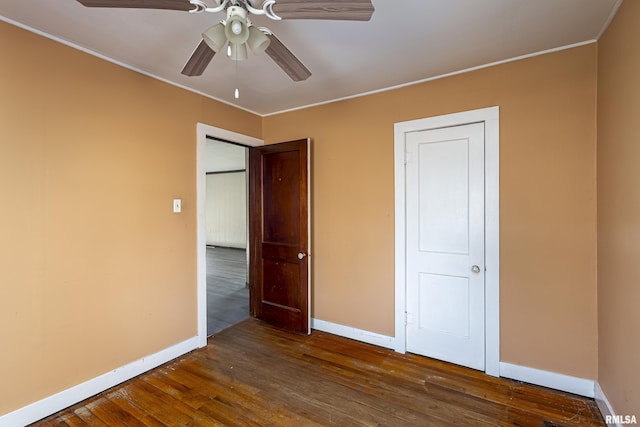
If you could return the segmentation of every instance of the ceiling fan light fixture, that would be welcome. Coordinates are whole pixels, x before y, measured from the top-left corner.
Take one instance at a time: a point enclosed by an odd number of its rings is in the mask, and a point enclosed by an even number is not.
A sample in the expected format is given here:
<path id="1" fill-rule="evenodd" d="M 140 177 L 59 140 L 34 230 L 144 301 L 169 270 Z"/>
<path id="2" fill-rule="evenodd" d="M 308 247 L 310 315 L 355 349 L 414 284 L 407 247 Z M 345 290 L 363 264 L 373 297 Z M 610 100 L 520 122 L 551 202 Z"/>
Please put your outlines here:
<path id="1" fill-rule="evenodd" d="M 238 44 L 234 43 L 230 43 L 231 51 L 231 53 L 230 58 L 237 61 L 240 60 L 244 60 L 248 58 L 247 44 L 245 43 Z"/>
<path id="2" fill-rule="evenodd" d="M 243 30 L 243 26 L 241 22 L 237 20 L 236 20 L 232 22 L 231 23 L 230 25 L 231 31 L 234 35 L 239 36 L 242 34 Z"/>
<path id="3" fill-rule="evenodd" d="M 249 39 L 249 25 L 247 21 L 247 12 L 243 9 L 237 6 L 233 6 L 228 8 L 228 17 L 226 22 L 225 31 L 226 37 L 230 43 L 243 44 Z"/>
<path id="4" fill-rule="evenodd" d="M 220 51 L 224 46 L 227 42 L 227 38 L 225 32 L 225 27 L 223 23 L 218 23 L 211 27 L 206 30 L 202 35 L 202 37 L 206 44 L 216 53 Z"/>
<path id="5" fill-rule="evenodd" d="M 256 55 L 263 53 L 266 50 L 270 43 L 270 39 L 259 29 L 254 26 L 249 26 L 249 37 L 247 43 L 252 52 Z"/>

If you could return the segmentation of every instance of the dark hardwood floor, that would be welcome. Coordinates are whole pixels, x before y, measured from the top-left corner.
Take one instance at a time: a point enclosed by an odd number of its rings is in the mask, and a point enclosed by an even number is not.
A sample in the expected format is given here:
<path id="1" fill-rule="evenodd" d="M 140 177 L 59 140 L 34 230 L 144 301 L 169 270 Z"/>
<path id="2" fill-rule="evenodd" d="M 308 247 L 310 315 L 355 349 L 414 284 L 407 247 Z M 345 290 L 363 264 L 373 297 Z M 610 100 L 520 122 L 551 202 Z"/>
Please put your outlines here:
<path id="1" fill-rule="evenodd" d="M 206 252 L 207 288 L 207 334 L 212 335 L 249 317 L 249 290 L 246 284 L 247 280 L 246 250 L 240 249 L 214 247 L 208 246 Z"/>
<path id="2" fill-rule="evenodd" d="M 248 426 L 436 426 L 604 426 L 603 422 L 594 402 L 590 399 L 504 379 L 489 377 L 480 372 L 418 356 L 403 354 L 316 331 L 309 336 L 286 333 L 255 319 L 248 319 L 210 338 L 208 346 L 184 356 L 42 421 L 37 426 L 119 425 L 128 426 L 208 426 L 213 425 Z"/>

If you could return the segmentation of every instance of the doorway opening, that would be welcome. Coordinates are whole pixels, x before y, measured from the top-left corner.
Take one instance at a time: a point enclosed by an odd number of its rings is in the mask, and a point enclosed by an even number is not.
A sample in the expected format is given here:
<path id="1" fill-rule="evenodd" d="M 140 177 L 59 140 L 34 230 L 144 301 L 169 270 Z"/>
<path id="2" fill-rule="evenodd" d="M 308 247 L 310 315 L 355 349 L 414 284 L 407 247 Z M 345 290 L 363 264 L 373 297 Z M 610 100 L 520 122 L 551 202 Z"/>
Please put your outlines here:
<path id="1" fill-rule="evenodd" d="M 197 267 L 197 319 L 198 347 L 206 347 L 208 338 L 207 293 L 207 194 L 206 153 L 208 140 L 216 140 L 242 146 L 247 149 L 249 158 L 245 164 L 245 179 L 249 182 L 246 199 L 248 224 L 247 260 L 249 281 L 249 315 L 285 329 L 309 333 L 310 317 L 310 223 L 309 201 L 310 197 L 309 172 L 310 164 L 310 140 L 306 139 L 265 145 L 263 140 L 223 129 L 197 123 L 196 157 Z M 285 249 L 276 248 L 284 236 Z"/>
<path id="2" fill-rule="evenodd" d="M 208 303 L 207 292 L 207 241 L 206 218 L 206 188 L 207 174 L 206 159 L 207 141 L 216 139 L 237 144 L 246 147 L 264 146 L 264 141 L 257 138 L 204 124 L 197 123 L 196 154 L 196 190 L 197 196 L 196 205 L 197 227 L 196 251 L 197 281 L 197 326 L 198 346 L 203 347 L 207 345 L 208 335 L 207 331 L 208 325 L 207 307 Z"/>
<path id="3" fill-rule="evenodd" d="M 206 182 L 206 272 L 207 306 L 207 336 L 213 335 L 249 317 L 248 255 L 247 188 L 247 160 L 248 148 L 243 145 L 208 135 L 206 142 L 205 158 Z"/>

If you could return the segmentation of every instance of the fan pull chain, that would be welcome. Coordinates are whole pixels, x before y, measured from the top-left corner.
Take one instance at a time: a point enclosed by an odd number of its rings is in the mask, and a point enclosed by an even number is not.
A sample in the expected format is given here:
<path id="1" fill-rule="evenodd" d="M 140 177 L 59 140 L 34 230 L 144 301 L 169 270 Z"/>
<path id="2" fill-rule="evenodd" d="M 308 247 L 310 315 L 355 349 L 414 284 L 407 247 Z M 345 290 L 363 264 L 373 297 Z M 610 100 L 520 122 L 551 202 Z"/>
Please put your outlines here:
<path id="1" fill-rule="evenodd" d="M 238 60 L 235 60 L 235 73 L 236 87 L 234 93 L 234 95 L 235 99 L 239 99 L 238 79 Z"/>

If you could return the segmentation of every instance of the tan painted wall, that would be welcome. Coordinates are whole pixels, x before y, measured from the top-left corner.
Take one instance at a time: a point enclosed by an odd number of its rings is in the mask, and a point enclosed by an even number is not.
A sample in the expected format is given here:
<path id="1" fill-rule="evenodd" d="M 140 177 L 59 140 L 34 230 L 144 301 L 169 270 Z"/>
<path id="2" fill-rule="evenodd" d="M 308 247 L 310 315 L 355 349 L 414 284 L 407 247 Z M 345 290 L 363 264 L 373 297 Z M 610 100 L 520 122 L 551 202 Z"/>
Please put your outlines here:
<path id="1" fill-rule="evenodd" d="M 640 51 L 637 44 L 640 39 L 640 1 L 625 1 L 598 45 L 598 260 L 599 382 L 618 415 L 640 415 L 640 265 L 639 261 L 640 253 L 640 122 L 637 117 L 640 110 Z"/>
<path id="2" fill-rule="evenodd" d="M 0 217 L 0 415 L 16 409 L 194 336 L 196 332 L 196 222 L 195 157 L 196 123 L 200 121 L 260 138 L 261 118 L 179 89 L 0 22 L 0 191 L 3 208 Z M 183 214 L 172 214 L 172 198 L 183 198 Z"/>
<path id="3" fill-rule="evenodd" d="M 590 379 L 597 377 L 596 273 L 596 188 L 595 161 L 596 45 L 590 45 L 382 93 L 267 117 L 263 123 L 263 136 L 268 143 L 310 136 L 313 140 L 313 258 L 314 262 L 313 317 L 388 335 L 394 335 L 394 238 L 393 123 L 497 105 L 501 107 L 501 357 L 504 361 Z"/>

